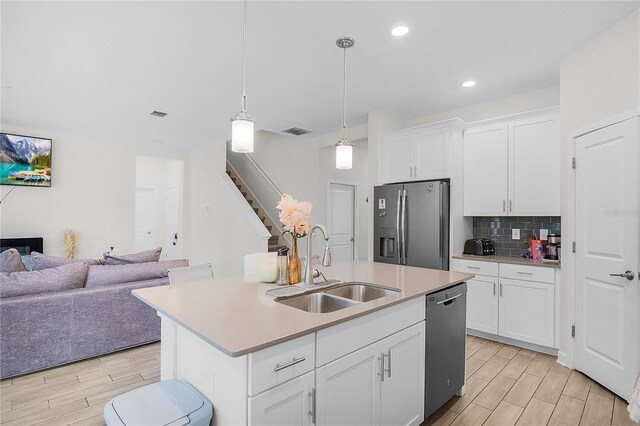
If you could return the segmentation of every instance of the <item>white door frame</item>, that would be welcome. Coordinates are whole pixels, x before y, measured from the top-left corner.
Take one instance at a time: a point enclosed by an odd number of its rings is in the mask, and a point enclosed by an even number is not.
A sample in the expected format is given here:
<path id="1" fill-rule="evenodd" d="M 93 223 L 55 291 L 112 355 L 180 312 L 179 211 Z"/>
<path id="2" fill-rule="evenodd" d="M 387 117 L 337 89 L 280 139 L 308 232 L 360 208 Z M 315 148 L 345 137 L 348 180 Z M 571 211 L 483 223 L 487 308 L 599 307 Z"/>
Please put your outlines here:
<path id="1" fill-rule="evenodd" d="M 560 332 L 558 362 L 569 368 L 575 368 L 575 339 L 571 337 L 571 328 L 575 325 L 576 255 L 572 251 L 572 244 L 576 239 L 576 177 L 571 163 L 576 154 L 576 139 L 586 134 L 635 117 L 640 116 L 640 107 L 619 115 L 613 116 L 587 126 L 570 131 L 567 140 L 566 156 L 563 162 L 563 168 L 565 179 L 565 195 L 562 208 L 563 248 L 562 254 L 561 285 L 565 288 L 564 295 L 561 291 L 561 307 L 558 328 Z"/>
<path id="2" fill-rule="evenodd" d="M 358 195 L 359 197 L 358 185 L 352 182 L 331 179 L 327 180 L 326 202 L 327 210 L 326 212 L 327 216 L 327 228 L 330 235 L 332 229 L 331 218 L 332 206 L 330 202 L 331 198 L 331 184 L 345 185 L 354 187 L 354 191 L 353 230 L 354 236 L 353 247 L 354 255 L 353 253 L 354 260 L 359 260 L 358 257 L 357 243 L 359 243 L 359 219 L 359 214 Z"/>

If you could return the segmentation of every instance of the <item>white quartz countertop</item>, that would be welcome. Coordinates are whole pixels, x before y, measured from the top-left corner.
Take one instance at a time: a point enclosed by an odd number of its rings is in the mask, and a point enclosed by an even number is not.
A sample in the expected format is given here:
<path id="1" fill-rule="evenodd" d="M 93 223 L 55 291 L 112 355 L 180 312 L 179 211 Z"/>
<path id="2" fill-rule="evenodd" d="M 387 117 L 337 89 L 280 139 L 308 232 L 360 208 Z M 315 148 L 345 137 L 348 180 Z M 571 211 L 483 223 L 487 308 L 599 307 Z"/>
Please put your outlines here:
<path id="1" fill-rule="evenodd" d="M 273 297 L 265 295 L 266 291 L 278 286 L 258 282 L 256 277 L 231 277 L 174 285 L 137 289 L 132 292 L 136 297 L 231 357 L 237 357 L 308 334 L 405 301 L 428 294 L 472 278 L 472 274 L 360 261 L 337 263 L 330 268 L 318 268 L 330 279 L 367 282 L 399 289 L 399 293 L 329 313 L 310 313 L 275 302 Z"/>
<path id="2" fill-rule="evenodd" d="M 493 255 L 481 256 L 475 255 L 462 254 L 458 255 L 453 255 L 452 258 L 456 259 L 473 260 L 478 261 L 493 262 L 514 264 L 536 266 L 552 268 L 561 268 L 561 263 L 557 262 L 546 262 L 542 260 L 508 256 L 499 256 Z"/>

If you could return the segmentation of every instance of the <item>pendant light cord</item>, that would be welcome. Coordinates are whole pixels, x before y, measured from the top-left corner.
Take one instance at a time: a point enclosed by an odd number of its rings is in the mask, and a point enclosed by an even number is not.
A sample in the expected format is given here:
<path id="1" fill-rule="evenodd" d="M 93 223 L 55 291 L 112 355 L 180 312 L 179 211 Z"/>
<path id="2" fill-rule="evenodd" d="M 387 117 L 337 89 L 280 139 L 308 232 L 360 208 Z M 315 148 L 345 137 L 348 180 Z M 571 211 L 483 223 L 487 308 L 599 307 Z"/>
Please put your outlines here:
<path id="1" fill-rule="evenodd" d="M 347 69 L 346 54 L 347 48 L 343 47 L 344 74 L 343 81 L 343 137 L 344 137 L 347 126 L 347 88 Z"/>
<path id="2" fill-rule="evenodd" d="M 244 0 L 243 9 L 243 37 L 242 60 L 242 92 L 241 111 L 246 113 L 247 107 L 247 98 L 245 89 L 246 67 L 245 63 L 246 59 L 246 28 L 247 6 L 247 0 Z"/>

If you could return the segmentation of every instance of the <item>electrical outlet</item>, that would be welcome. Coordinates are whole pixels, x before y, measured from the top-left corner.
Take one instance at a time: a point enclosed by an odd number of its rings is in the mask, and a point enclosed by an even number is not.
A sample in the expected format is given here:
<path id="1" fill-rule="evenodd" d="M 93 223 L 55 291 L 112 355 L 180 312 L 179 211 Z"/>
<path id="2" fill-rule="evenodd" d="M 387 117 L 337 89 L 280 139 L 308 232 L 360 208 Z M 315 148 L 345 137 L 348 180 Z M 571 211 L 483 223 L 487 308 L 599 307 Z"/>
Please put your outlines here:
<path id="1" fill-rule="evenodd" d="M 539 232 L 539 236 L 540 240 L 547 240 L 548 238 L 549 230 L 547 229 L 540 229 Z"/>
<path id="2" fill-rule="evenodd" d="M 512 239 L 517 240 L 521 239 L 520 238 L 520 229 L 512 229 Z"/>

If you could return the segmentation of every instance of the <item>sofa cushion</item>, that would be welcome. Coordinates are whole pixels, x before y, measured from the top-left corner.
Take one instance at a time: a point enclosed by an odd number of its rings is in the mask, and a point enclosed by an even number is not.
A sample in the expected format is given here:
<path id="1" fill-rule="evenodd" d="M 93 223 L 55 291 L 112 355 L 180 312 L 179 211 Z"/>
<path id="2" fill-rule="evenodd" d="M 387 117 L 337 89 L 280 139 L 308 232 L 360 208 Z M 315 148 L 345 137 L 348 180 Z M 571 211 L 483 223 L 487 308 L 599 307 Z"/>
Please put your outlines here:
<path id="1" fill-rule="evenodd" d="M 167 270 L 173 268 L 188 266 L 188 260 L 170 260 L 169 261 L 138 263 L 133 264 L 111 265 L 94 265 L 90 266 L 85 287 L 94 287 L 128 282 L 149 280 L 152 279 L 163 278 L 168 276 Z"/>
<path id="2" fill-rule="evenodd" d="M 158 247 L 158 248 L 133 254 L 118 256 L 113 254 L 107 253 L 104 254 L 104 265 L 117 265 L 137 263 L 158 262 L 162 251 L 162 247 Z"/>
<path id="3" fill-rule="evenodd" d="M 74 263 L 84 263 L 88 265 L 98 265 L 104 262 L 100 259 L 72 259 L 45 255 L 41 253 L 37 252 L 31 252 L 31 257 L 33 264 L 33 270 L 42 270 L 50 268 L 55 268 L 64 265 Z"/>
<path id="4" fill-rule="evenodd" d="M 9 273 L 3 272 L 0 273 L 0 297 L 11 297 L 37 293 L 50 292 L 80 288 L 83 286 L 87 277 L 88 266 L 81 262 L 73 262 L 63 266 L 36 271 L 26 271 Z"/>
<path id="5" fill-rule="evenodd" d="M 20 253 L 14 248 L 10 248 L 0 253 L 0 272 L 7 273 L 26 271 L 27 270 L 22 261 Z"/>

